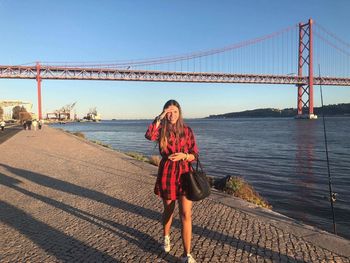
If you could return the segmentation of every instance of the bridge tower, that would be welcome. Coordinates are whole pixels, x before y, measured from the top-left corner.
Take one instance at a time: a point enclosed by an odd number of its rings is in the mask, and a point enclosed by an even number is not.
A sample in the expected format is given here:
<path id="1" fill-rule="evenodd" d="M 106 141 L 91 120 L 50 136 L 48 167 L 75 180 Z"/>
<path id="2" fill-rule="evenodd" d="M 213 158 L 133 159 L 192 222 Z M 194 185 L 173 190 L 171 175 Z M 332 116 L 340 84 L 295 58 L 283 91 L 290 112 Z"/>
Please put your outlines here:
<path id="1" fill-rule="evenodd" d="M 304 66 L 308 68 L 308 85 L 300 84 L 297 85 L 298 89 L 297 108 L 298 110 L 296 118 L 316 119 L 317 117 L 313 111 L 314 106 L 313 95 L 313 35 L 312 26 L 313 22 L 312 19 L 309 19 L 308 23 L 299 23 L 299 41 L 298 64 L 298 77 L 303 77 L 303 72 Z"/>

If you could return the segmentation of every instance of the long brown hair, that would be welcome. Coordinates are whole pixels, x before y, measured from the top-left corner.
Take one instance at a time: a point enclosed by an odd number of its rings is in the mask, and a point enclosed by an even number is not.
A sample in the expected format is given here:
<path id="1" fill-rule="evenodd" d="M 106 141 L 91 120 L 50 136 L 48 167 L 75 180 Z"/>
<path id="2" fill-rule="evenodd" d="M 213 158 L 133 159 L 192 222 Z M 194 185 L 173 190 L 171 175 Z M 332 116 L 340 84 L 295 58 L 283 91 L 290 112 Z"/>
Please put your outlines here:
<path id="1" fill-rule="evenodd" d="M 184 124 L 181 107 L 180 107 L 179 103 L 175 100 L 170 100 L 165 103 L 165 104 L 163 108 L 163 111 L 169 107 L 172 106 L 176 106 L 179 110 L 179 117 L 175 125 L 171 124 L 165 116 L 162 121 L 162 126 L 159 144 L 160 142 L 160 148 L 164 150 L 167 148 L 168 143 L 168 139 L 170 136 L 170 132 L 174 132 L 175 133 L 176 141 L 184 136 Z"/>

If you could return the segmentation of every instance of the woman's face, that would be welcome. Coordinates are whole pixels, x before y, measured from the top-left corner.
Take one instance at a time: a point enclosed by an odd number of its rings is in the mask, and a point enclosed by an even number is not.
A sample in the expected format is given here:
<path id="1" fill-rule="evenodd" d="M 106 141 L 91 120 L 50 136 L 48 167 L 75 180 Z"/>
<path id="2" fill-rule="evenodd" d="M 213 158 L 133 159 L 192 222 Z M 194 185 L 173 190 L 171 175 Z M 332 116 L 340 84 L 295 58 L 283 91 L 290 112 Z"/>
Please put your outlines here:
<path id="1" fill-rule="evenodd" d="M 166 117 L 168 121 L 172 124 L 176 124 L 176 123 L 179 118 L 179 113 L 180 115 L 178 107 L 174 106 L 169 106 L 166 110 L 167 112 Z"/>

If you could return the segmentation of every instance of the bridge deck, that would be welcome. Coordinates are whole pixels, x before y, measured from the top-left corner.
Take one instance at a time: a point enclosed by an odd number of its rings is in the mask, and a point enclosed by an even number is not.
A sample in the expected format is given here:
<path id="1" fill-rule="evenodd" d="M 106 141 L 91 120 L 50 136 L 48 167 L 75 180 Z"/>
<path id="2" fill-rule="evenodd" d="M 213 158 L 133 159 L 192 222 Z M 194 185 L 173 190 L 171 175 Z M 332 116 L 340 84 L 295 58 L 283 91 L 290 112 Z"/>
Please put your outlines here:
<path id="1" fill-rule="evenodd" d="M 176 262 L 182 251 L 180 232 L 180 221 L 176 218 L 172 230 L 173 247 L 169 255 L 161 251 L 161 226 L 160 222 L 162 206 L 161 202 L 152 192 L 157 169 L 151 165 L 134 160 L 122 154 L 46 126 L 41 131 L 22 131 L 0 145 L 0 262 Z M 260 209 L 241 201 L 215 192 L 211 197 L 194 205 L 193 219 L 193 255 L 200 262 L 350 262 L 350 245 L 349 241 L 289 219 L 279 214 Z"/>
<path id="2" fill-rule="evenodd" d="M 0 78 L 17 79 L 36 79 L 39 71 L 41 79 L 68 80 L 98 80 L 121 81 L 136 81 L 159 82 L 183 82 L 206 83 L 239 83 L 262 84 L 275 84 L 308 85 L 308 76 L 302 77 L 286 75 L 273 75 L 241 74 L 214 72 L 187 72 L 167 71 L 145 70 L 136 70 L 105 68 L 85 68 L 63 67 L 41 66 L 40 69 L 35 66 L 4 66 L 0 65 Z M 314 85 L 350 86 L 350 78 L 328 77 L 314 77 Z"/>

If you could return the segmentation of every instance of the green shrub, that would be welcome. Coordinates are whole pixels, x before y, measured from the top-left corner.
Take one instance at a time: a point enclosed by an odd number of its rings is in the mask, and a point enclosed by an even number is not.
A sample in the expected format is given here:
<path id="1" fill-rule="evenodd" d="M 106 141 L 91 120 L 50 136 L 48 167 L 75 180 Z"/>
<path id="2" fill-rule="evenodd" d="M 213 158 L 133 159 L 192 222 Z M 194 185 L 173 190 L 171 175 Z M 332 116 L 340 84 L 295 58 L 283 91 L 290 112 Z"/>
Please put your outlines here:
<path id="1" fill-rule="evenodd" d="M 271 209 L 273 207 L 257 193 L 252 186 L 247 183 L 243 178 L 235 176 L 227 176 L 229 177 L 225 178 L 226 182 L 223 191 L 227 193 L 235 196 L 247 201 L 255 204 L 261 207 L 267 208 Z"/>
<path id="2" fill-rule="evenodd" d="M 140 153 L 134 152 L 126 152 L 125 154 L 129 156 L 135 158 L 133 159 L 139 160 L 145 162 L 149 162 L 149 159 L 147 157 Z"/>

